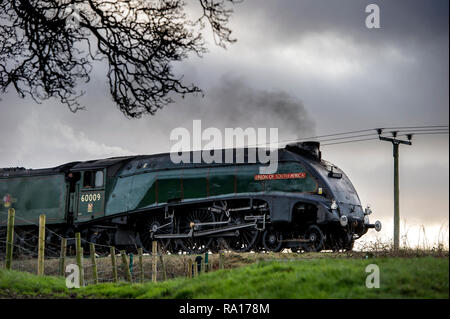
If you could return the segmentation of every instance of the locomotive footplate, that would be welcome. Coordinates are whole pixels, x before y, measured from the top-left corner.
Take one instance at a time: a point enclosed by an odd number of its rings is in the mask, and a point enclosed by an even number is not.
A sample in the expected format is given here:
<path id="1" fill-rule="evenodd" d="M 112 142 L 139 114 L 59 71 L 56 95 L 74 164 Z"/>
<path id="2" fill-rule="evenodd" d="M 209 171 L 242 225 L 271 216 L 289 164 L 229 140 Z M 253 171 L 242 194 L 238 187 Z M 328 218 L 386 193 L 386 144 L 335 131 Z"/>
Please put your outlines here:
<path id="1" fill-rule="evenodd" d="M 229 234 L 229 232 L 234 231 L 245 228 L 256 227 L 256 221 L 251 223 L 243 223 L 243 224 L 227 226 L 219 228 L 216 228 L 208 230 L 196 231 L 192 228 L 190 229 L 189 233 L 183 234 L 159 234 L 152 235 L 156 239 L 174 239 L 194 237 L 199 237 L 213 235 L 217 235 L 223 233 L 227 236 L 234 236 L 234 234 Z"/>

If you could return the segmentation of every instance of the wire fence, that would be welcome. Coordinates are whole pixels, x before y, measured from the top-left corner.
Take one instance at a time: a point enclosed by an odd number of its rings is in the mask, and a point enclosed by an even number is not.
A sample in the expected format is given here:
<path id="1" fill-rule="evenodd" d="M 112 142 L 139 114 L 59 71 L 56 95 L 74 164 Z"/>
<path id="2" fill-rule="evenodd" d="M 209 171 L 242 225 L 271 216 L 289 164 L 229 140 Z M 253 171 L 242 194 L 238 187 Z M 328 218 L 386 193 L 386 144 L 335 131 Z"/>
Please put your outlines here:
<path id="1" fill-rule="evenodd" d="M 84 285 L 125 281 L 136 283 L 150 281 L 161 281 L 179 277 L 192 277 L 199 274 L 225 268 L 224 253 L 214 254 L 207 253 L 200 255 L 189 255 L 164 253 L 160 246 L 154 242 L 151 254 L 138 248 L 138 253 L 128 253 L 113 246 L 100 244 L 81 238 L 80 245 L 82 249 L 81 263 Z M 45 255 L 43 262 L 43 275 L 56 276 L 66 276 L 66 266 L 72 264 L 78 265 L 77 256 L 76 237 L 67 238 L 51 229 L 46 225 L 40 225 L 45 231 Z M 12 258 L 11 269 L 24 272 L 38 273 L 39 247 L 39 224 L 15 216 L 14 220 L 32 227 L 25 230 L 21 227 L 15 227 L 14 238 L 10 244 L 12 248 Z M 0 230 L 0 260 L 2 264 L 6 264 L 7 229 L 3 226 Z M 114 251 L 115 267 L 113 260 L 112 251 Z M 91 248 L 95 252 L 92 256 Z M 62 249 L 64 242 L 66 246 Z"/>

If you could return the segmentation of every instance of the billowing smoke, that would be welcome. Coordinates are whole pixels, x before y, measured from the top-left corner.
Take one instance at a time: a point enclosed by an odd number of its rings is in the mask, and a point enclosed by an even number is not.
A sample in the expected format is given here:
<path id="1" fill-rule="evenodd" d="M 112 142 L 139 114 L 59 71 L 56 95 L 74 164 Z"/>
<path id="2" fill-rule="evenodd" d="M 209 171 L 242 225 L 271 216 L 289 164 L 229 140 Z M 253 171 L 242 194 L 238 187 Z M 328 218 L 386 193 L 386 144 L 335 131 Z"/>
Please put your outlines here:
<path id="1" fill-rule="evenodd" d="M 257 128 L 264 128 L 277 127 L 280 140 L 309 136 L 314 133 L 315 124 L 301 101 L 286 92 L 279 90 L 264 90 L 253 88 L 240 78 L 233 78 L 228 76 L 222 78 L 218 85 L 205 91 L 205 97 L 189 98 L 184 106 L 181 101 L 173 106 L 167 108 L 177 108 L 182 111 L 184 117 L 202 119 L 203 127 L 211 126 L 222 129 L 226 127 Z"/>

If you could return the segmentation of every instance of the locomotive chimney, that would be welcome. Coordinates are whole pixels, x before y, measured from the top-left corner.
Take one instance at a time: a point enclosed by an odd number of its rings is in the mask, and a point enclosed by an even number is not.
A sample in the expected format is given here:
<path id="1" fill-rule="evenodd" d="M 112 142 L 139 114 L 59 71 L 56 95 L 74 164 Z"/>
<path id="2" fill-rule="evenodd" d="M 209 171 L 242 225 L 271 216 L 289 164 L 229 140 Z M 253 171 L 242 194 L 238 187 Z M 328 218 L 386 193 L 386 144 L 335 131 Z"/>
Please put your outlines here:
<path id="1" fill-rule="evenodd" d="M 298 154 L 304 156 L 320 161 L 321 159 L 320 142 L 312 141 L 307 141 L 305 142 L 300 142 L 288 144 L 285 148 L 288 150 Z"/>

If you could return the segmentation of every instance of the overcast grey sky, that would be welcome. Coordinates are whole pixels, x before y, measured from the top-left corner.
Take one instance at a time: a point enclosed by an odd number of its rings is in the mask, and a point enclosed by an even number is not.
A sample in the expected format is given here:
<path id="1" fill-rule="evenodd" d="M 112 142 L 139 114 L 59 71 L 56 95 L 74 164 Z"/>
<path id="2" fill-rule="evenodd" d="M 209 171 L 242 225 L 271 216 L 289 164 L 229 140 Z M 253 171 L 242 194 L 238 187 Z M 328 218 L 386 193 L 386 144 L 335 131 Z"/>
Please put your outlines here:
<path id="1" fill-rule="evenodd" d="M 161 110 L 154 116 L 136 120 L 127 120 L 113 104 L 107 88 L 104 65 L 96 65 L 90 83 L 84 86 L 86 93 L 81 101 L 89 109 L 73 114 L 55 100 L 38 105 L 30 99 L 19 99 L 11 88 L 0 102 L 0 167 L 21 166 L 36 168 L 59 165 L 65 162 L 129 154 L 149 154 L 168 151 L 171 145 L 169 140 L 170 130 L 180 126 L 191 128 L 193 119 L 203 119 L 203 127 L 278 127 L 280 139 L 379 127 L 418 125 L 448 125 L 449 107 L 449 63 L 448 0 L 394 1 L 372 1 L 294 0 L 266 1 L 247 0 L 237 6 L 230 25 L 238 42 L 225 50 L 214 46 L 213 39 L 206 35 L 211 51 L 203 58 L 194 57 L 176 65 L 176 71 L 185 75 L 186 81 L 195 81 L 204 91 L 206 96 L 181 99 Z M 412 146 L 402 146 L 400 152 L 401 218 L 409 225 L 423 225 L 435 230 L 443 224 L 448 228 L 449 200 L 449 179 L 448 136 L 416 136 Z M 370 204 L 375 212 L 372 218 L 380 219 L 385 226 L 381 234 L 387 237 L 392 235 L 393 173 L 392 145 L 377 141 L 323 147 L 323 157 L 339 166 L 349 175 L 360 195 L 363 205 Z M 365 6 L 370 3 L 377 3 L 381 10 L 381 29 L 365 28 Z"/>

